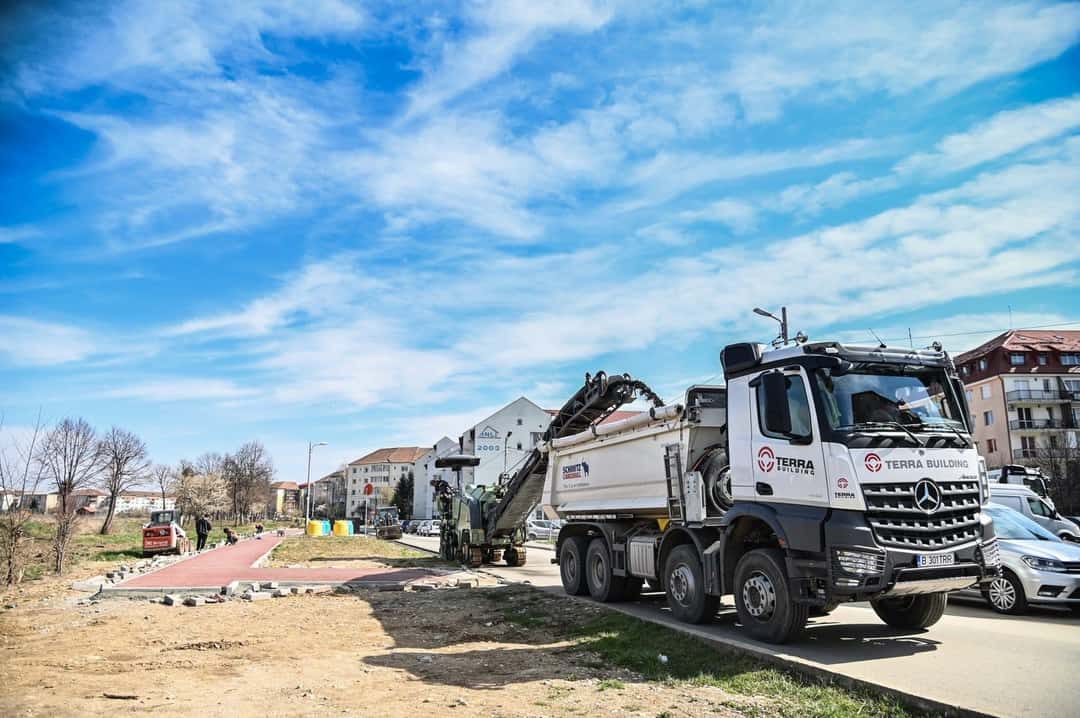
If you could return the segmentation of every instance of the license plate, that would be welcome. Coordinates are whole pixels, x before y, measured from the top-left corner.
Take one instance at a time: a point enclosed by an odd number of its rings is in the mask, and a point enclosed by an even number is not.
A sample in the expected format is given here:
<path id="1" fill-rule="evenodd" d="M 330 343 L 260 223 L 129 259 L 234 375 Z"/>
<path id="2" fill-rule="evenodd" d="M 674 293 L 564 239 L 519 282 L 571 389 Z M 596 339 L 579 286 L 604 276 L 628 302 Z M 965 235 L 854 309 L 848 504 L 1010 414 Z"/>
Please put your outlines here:
<path id="1" fill-rule="evenodd" d="M 951 553 L 941 554 L 919 555 L 917 558 L 917 567 L 929 567 L 950 566 L 955 564 L 955 555 Z"/>

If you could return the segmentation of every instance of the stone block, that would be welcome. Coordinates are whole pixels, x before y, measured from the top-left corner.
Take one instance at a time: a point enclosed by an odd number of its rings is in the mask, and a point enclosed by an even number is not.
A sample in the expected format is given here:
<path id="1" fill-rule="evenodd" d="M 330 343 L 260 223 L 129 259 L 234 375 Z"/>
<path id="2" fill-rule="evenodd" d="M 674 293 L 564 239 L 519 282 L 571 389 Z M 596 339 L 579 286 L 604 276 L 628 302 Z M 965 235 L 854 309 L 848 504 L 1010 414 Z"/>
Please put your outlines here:
<path id="1" fill-rule="evenodd" d="M 275 581 L 265 581 L 260 583 L 262 589 L 270 590 L 279 589 L 279 584 Z"/>
<path id="2" fill-rule="evenodd" d="M 71 587 L 74 590 L 78 591 L 96 593 L 100 590 L 102 586 L 107 580 L 105 576 L 96 576 L 91 578 L 80 581 L 74 582 Z"/>
<path id="3" fill-rule="evenodd" d="M 230 583 L 221 587 L 220 594 L 226 596 L 234 596 L 238 592 L 239 588 L 239 581 L 234 581 Z"/>
<path id="4" fill-rule="evenodd" d="M 289 589 L 283 588 L 277 588 L 271 593 L 275 597 L 284 597 L 292 595 L 292 593 Z"/>
<path id="5" fill-rule="evenodd" d="M 268 600 L 272 597 L 270 593 L 266 592 L 246 592 L 243 596 L 246 600 L 253 601 Z"/>
<path id="6" fill-rule="evenodd" d="M 164 605 L 173 606 L 178 605 L 182 602 L 182 598 L 180 596 L 173 594 L 167 594 L 163 597 L 162 602 Z"/>
<path id="7" fill-rule="evenodd" d="M 205 605 L 206 601 L 204 597 L 198 596 L 188 596 L 184 601 L 185 606 L 193 607 L 197 607 Z"/>

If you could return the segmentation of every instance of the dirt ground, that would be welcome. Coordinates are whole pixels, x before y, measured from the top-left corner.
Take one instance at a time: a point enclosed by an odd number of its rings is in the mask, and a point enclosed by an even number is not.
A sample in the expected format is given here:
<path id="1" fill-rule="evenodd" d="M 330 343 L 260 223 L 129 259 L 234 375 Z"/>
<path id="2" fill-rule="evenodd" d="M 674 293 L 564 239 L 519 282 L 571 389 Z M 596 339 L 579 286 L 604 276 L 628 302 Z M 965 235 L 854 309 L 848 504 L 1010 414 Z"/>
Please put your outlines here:
<path id="1" fill-rule="evenodd" d="M 395 716 L 462 714 L 497 716 L 739 715 L 722 689 L 675 687 L 647 682 L 626 671 L 614 670 L 568 641 L 553 639 L 541 619 L 532 618 L 524 624 L 506 620 L 494 606 L 529 600 L 530 589 L 503 587 L 412 592 L 376 592 L 289 597 L 254 603 L 239 601 L 193 609 L 119 599 L 78 606 L 55 585 L 22 595 L 21 605 L 0 614 L 1 651 L 5 679 L 0 689 L 0 715 L 112 715 L 164 710 L 171 715 L 218 715 L 241 716 L 337 714 Z M 500 591 L 495 601 L 484 593 Z"/>

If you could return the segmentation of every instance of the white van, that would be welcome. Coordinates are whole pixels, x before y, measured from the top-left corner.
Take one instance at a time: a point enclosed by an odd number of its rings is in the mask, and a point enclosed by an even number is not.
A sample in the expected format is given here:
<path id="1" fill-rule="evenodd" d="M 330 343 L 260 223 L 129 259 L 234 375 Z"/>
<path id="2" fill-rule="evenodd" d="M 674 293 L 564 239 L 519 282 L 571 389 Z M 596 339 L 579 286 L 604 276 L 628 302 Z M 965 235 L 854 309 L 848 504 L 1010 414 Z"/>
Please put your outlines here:
<path id="1" fill-rule="evenodd" d="M 1060 538 L 1071 541 L 1080 542 L 1080 526 L 1059 514 L 1052 504 L 1025 486 L 1010 484 L 990 483 L 991 501 L 1012 508 L 1032 520 Z"/>

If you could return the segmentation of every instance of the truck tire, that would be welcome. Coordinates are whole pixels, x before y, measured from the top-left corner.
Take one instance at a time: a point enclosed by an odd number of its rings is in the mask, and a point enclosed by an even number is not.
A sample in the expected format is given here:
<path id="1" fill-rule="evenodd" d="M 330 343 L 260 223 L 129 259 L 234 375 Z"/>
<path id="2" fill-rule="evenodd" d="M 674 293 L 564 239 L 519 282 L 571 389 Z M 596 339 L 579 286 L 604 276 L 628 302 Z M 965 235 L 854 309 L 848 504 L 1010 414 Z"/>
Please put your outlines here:
<path id="1" fill-rule="evenodd" d="M 927 628 L 940 620 L 947 604 L 947 592 L 871 600 L 871 605 L 877 615 L 889 626 L 906 630 Z"/>
<path id="2" fill-rule="evenodd" d="M 706 595 L 704 572 L 695 547 L 686 543 L 674 548 L 668 556 L 665 567 L 665 580 L 667 601 L 674 617 L 683 622 L 695 624 L 706 623 L 713 618 L 719 608 L 719 597 Z"/>
<path id="3" fill-rule="evenodd" d="M 763 549 L 750 550 L 739 561 L 735 570 L 735 601 L 740 622 L 753 638 L 772 644 L 782 644 L 799 638 L 804 633 L 809 611 L 808 605 L 796 602 L 791 592 L 786 572 L 784 555 L 779 549 Z"/>
<path id="4" fill-rule="evenodd" d="M 602 602 L 617 602 L 623 600 L 625 588 L 625 578 L 614 576 L 612 569 L 612 565 L 606 539 L 599 537 L 591 541 L 586 552 L 585 567 L 585 576 L 589 594 L 595 600 Z"/>
<path id="5" fill-rule="evenodd" d="M 568 595 L 581 596 L 588 593 L 588 587 L 585 577 L 585 555 L 587 551 L 587 542 L 585 538 L 580 536 L 574 536 L 565 540 L 560 550 L 559 561 L 561 579 L 564 590 Z"/>

